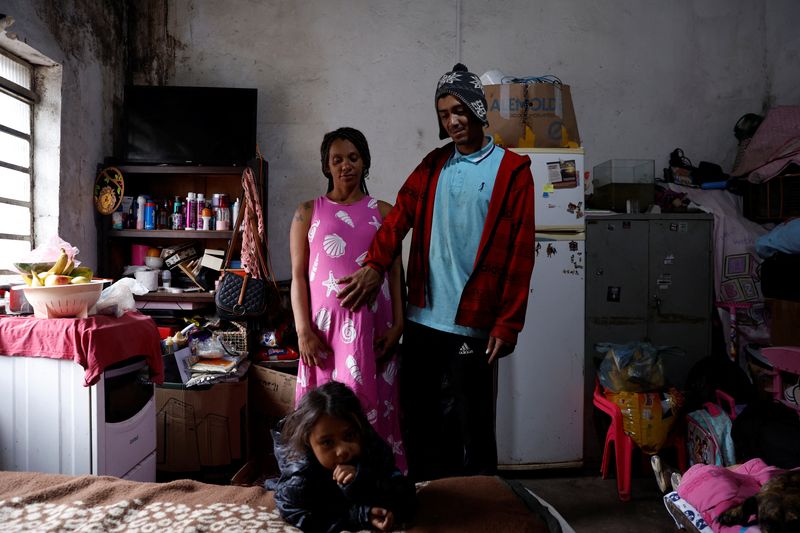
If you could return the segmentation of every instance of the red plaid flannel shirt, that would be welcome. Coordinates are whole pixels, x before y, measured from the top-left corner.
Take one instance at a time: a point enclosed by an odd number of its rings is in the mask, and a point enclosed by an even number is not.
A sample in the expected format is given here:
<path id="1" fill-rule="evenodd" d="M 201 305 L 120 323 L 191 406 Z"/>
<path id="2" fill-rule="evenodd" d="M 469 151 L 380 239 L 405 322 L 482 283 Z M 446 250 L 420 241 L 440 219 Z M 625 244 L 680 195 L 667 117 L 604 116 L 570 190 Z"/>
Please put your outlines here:
<path id="1" fill-rule="evenodd" d="M 534 264 L 535 231 L 534 208 L 534 186 L 528 157 L 506 150 L 497 174 L 473 270 L 462 293 L 455 320 L 460 325 L 489 330 L 492 336 L 514 345 L 524 324 L 531 275 Z M 408 261 L 408 302 L 419 307 L 425 307 L 429 271 L 428 254 L 435 192 L 442 168 L 454 150 L 454 145 L 450 143 L 429 153 L 408 178 L 400 190 L 394 207 L 384 220 L 371 245 L 364 264 L 382 273 L 386 271 L 400 252 L 403 238 L 414 227 Z"/>

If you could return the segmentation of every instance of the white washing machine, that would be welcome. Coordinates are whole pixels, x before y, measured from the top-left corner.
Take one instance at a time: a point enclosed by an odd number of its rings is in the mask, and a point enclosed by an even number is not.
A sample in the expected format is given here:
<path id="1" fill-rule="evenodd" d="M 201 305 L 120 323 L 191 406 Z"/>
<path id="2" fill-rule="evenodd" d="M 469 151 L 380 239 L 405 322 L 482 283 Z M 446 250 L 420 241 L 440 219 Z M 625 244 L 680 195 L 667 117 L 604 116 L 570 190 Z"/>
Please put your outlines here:
<path id="1" fill-rule="evenodd" d="M 71 360 L 0 355 L 0 469 L 14 471 L 32 471 L 73 475 L 93 474 L 114 476 L 139 481 L 156 481 L 156 426 L 154 385 L 139 378 L 146 365 L 144 358 L 132 358 L 107 368 L 97 384 L 84 388 L 84 369 Z"/>

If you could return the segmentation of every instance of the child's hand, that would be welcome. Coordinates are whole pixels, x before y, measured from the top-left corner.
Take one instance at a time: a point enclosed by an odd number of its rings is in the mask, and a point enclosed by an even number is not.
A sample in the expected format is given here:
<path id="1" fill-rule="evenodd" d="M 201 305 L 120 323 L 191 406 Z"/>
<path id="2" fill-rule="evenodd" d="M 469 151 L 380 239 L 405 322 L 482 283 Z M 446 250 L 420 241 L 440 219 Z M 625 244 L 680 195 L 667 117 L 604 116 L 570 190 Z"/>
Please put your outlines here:
<path id="1" fill-rule="evenodd" d="M 383 508 L 377 507 L 372 507 L 370 510 L 370 521 L 373 527 L 381 531 L 388 531 L 392 529 L 394 520 L 393 512 Z"/>
<path id="2" fill-rule="evenodd" d="M 345 485 L 353 481 L 355 477 L 356 473 L 356 467 L 352 465 L 346 464 L 340 464 L 335 467 L 333 471 L 333 478 L 336 482 L 340 484 Z"/>

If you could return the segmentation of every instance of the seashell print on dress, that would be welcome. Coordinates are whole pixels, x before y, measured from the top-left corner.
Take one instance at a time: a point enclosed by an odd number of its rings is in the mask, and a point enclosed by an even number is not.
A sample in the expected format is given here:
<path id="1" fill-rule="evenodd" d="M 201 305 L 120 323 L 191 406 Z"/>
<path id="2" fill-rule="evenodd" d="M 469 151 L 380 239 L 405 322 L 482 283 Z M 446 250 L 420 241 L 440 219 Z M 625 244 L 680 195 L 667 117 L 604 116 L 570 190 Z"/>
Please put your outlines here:
<path id="1" fill-rule="evenodd" d="M 355 260 L 355 261 L 360 267 L 364 265 L 364 262 L 366 258 L 368 251 L 364 251 L 363 253 L 358 256 Z"/>
<path id="2" fill-rule="evenodd" d="M 303 388 L 307 387 L 308 379 L 306 373 L 306 367 L 303 365 L 299 365 L 299 369 L 297 379 L 297 384 Z"/>
<path id="3" fill-rule="evenodd" d="M 337 212 L 336 211 L 335 216 L 343 222 L 352 228 L 355 228 L 355 225 L 352 219 L 349 214 L 345 211 L 341 210 Z"/>
<path id="4" fill-rule="evenodd" d="M 343 324 L 341 330 L 341 334 L 343 342 L 347 344 L 350 344 L 354 342 L 357 336 L 357 333 L 353 319 L 346 319 Z"/>
<path id="5" fill-rule="evenodd" d="M 340 292 L 339 284 L 333 273 L 333 271 L 329 271 L 328 279 L 322 282 L 322 285 L 326 287 L 326 298 L 330 298 L 331 292 L 335 292 L 338 295 Z"/>
<path id="6" fill-rule="evenodd" d="M 397 374 L 397 365 L 396 360 L 391 360 L 386 366 L 382 374 L 382 377 L 385 382 L 390 385 L 393 385 Z"/>
<path id="7" fill-rule="evenodd" d="M 320 308 L 315 317 L 315 323 L 318 329 L 326 334 L 329 331 L 331 323 L 331 316 L 330 312 L 326 307 Z"/>
<path id="8" fill-rule="evenodd" d="M 393 404 L 389 401 L 388 400 L 384 400 L 384 408 L 385 406 L 383 417 L 385 418 L 389 418 L 394 410 L 395 408 Z"/>
<path id="9" fill-rule="evenodd" d="M 371 209 L 377 209 L 378 205 L 378 200 L 374 198 L 371 198 L 368 203 L 368 207 Z"/>
<path id="10" fill-rule="evenodd" d="M 360 369 L 354 356 L 351 354 L 347 356 L 345 363 L 347 368 L 355 382 L 362 386 L 363 382 Z"/>
<path id="11" fill-rule="evenodd" d="M 312 243 L 316 233 L 317 229 L 322 221 L 320 219 L 316 219 L 312 224 L 309 229 L 308 232 L 308 239 L 309 243 Z"/>
<path id="12" fill-rule="evenodd" d="M 366 413 L 366 416 L 370 424 L 374 425 L 377 420 L 378 416 L 378 414 L 377 409 L 371 409 L 370 411 Z"/>
<path id="13" fill-rule="evenodd" d="M 309 276 L 309 280 L 313 282 L 315 279 L 319 261 L 319 254 L 316 254 L 311 269 Z"/>
<path id="14" fill-rule="evenodd" d="M 334 233 L 332 234 L 326 235 L 323 241 L 323 249 L 328 256 L 332 258 L 338 258 L 345 254 L 346 243 L 343 238 Z"/>
<path id="15" fill-rule="evenodd" d="M 392 435 L 389 435 L 386 440 L 387 442 L 392 448 L 394 455 L 403 455 L 402 440 L 395 440 Z M 416 486 L 421 487 L 420 483 Z M 426 484 L 430 482 L 428 482 L 422 482 Z"/>

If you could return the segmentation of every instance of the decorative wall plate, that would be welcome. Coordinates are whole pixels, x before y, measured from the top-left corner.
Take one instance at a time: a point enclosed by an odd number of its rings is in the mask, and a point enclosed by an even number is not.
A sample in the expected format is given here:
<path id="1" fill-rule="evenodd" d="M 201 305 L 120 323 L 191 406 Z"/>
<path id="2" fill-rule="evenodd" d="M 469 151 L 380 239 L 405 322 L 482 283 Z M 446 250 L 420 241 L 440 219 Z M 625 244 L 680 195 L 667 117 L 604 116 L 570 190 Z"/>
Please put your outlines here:
<path id="1" fill-rule="evenodd" d="M 99 213 L 106 215 L 110 214 L 117 210 L 121 204 L 124 192 L 124 179 L 121 171 L 115 167 L 106 167 L 100 172 L 95 181 L 93 194 L 95 206 Z"/>

